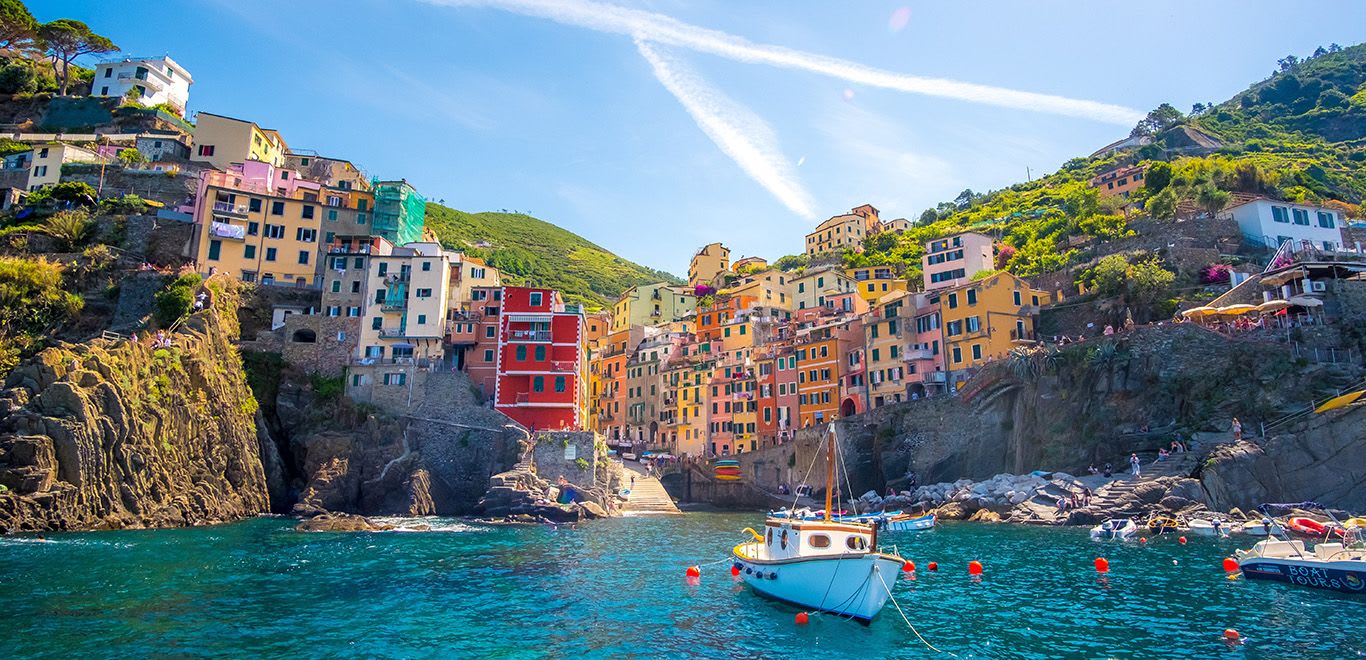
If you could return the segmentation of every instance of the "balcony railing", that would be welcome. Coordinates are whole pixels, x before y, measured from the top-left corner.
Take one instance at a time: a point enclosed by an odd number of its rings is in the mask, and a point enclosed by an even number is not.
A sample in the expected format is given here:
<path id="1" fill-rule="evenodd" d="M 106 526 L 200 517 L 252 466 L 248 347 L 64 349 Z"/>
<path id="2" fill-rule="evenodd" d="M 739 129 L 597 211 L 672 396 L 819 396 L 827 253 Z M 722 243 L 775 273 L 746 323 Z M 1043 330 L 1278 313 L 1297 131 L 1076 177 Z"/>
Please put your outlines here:
<path id="1" fill-rule="evenodd" d="M 213 208 L 214 212 L 240 216 L 246 216 L 248 213 L 248 205 L 236 204 L 225 201 L 214 201 Z"/>
<path id="2" fill-rule="evenodd" d="M 406 298 L 388 299 L 386 298 L 381 305 L 381 309 L 388 312 L 395 311 L 401 311 L 406 310 L 408 306 L 408 302 Z"/>
<path id="3" fill-rule="evenodd" d="M 517 342 L 552 342 L 551 332 L 547 330 L 515 330 L 510 332 L 510 341 Z"/>
<path id="4" fill-rule="evenodd" d="M 905 350 L 903 354 L 903 359 L 907 361 L 926 360 L 934 358 L 932 351 L 927 348 L 914 348 Z"/>
<path id="5" fill-rule="evenodd" d="M 1038 340 L 1037 333 L 1033 331 L 1021 331 L 1018 329 L 1011 329 L 1010 334 L 1011 340 L 1016 342 L 1031 343 Z"/>
<path id="6" fill-rule="evenodd" d="M 410 336 L 406 328 L 385 328 L 379 330 L 379 337 L 385 339 L 393 339 L 409 337 Z"/>
<path id="7" fill-rule="evenodd" d="M 360 244 L 358 245 L 348 243 L 344 244 L 332 244 L 327 247 L 328 253 L 335 254 L 356 254 L 365 255 L 370 253 L 371 246 L 367 244 Z"/>
<path id="8" fill-rule="evenodd" d="M 245 228 L 225 223 L 215 222 L 211 222 L 209 234 L 216 238 L 223 238 L 235 240 L 245 240 Z"/>
<path id="9" fill-rule="evenodd" d="M 921 381 L 925 383 L 945 383 L 947 380 L 947 374 L 944 372 L 926 372 L 921 374 Z"/>
<path id="10" fill-rule="evenodd" d="M 575 362 L 571 361 L 551 361 L 550 365 L 552 371 L 559 372 L 571 372 L 575 370 Z"/>
<path id="11" fill-rule="evenodd" d="M 392 273 L 385 275 L 385 281 L 390 284 L 397 283 L 405 283 L 410 281 L 411 277 L 410 272 L 405 271 L 398 273 Z"/>

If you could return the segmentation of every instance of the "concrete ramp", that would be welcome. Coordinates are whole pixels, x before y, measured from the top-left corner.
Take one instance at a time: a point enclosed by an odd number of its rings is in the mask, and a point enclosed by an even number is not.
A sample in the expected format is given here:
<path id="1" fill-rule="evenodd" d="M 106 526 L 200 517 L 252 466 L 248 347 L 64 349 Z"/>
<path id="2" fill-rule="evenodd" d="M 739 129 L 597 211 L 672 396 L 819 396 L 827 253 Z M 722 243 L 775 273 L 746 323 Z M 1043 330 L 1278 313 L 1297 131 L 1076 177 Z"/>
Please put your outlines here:
<path id="1" fill-rule="evenodd" d="M 642 469 L 630 462 L 624 462 L 626 485 L 631 488 L 630 499 L 622 504 L 621 509 L 624 515 L 682 514 L 657 478 L 645 475 Z M 630 486 L 630 480 L 633 475 L 635 481 L 634 486 Z"/>

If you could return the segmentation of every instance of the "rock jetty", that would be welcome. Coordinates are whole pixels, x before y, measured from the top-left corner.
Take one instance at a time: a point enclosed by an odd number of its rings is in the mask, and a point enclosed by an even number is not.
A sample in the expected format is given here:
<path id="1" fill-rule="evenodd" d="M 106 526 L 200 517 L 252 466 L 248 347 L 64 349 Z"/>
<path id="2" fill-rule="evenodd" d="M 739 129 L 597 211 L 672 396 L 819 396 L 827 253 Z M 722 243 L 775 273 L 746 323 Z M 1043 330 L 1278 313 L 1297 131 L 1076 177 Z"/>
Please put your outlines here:
<path id="1" fill-rule="evenodd" d="M 478 504 L 477 510 L 485 517 L 510 522 L 541 523 L 569 523 L 581 520 L 609 517 L 609 508 L 615 509 L 609 495 L 600 488 L 588 488 L 567 484 L 578 495 L 573 503 L 561 504 L 557 502 L 561 488 L 540 478 L 527 465 L 522 464 L 511 470 L 494 475 L 490 480 L 490 487 Z"/>

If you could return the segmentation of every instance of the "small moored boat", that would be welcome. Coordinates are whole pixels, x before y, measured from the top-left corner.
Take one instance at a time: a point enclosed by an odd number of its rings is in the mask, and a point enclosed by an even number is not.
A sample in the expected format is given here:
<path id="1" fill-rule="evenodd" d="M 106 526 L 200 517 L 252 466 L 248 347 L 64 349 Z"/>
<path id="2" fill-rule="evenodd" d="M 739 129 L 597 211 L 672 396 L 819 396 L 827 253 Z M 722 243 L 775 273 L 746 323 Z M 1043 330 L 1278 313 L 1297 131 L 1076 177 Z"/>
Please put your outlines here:
<path id="1" fill-rule="evenodd" d="M 1208 536 L 1227 537 L 1231 534 L 1241 530 L 1241 526 L 1236 525 L 1227 521 L 1217 518 L 1211 519 L 1193 519 L 1188 522 L 1187 529 L 1192 534 L 1203 536 Z"/>
<path id="2" fill-rule="evenodd" d="M 936 518 L 935 514 L 928 514 L 926 515 L 917 517 L 905 516 L 895 516 L 888 520 L 882 527 L 889 531 L 923 531 L 933 529 L 936 523 Z"/>
<path id="3" fill-rule="evenodd" d="M 1109 519 L 1091 529 L 1090 535 L 1092 539 L 1103 540 L 1127 540 L 1133 537 L 1138 531 L 1137 525 L 1130 519 Z"/>
<path id="4" fill-rule="evenodd" d="M 1287 522 L 1287 527 L 1294 533 L 1314 538 L 1323 537 L 1328 534 L 1329 527 L 1323 523 L 1314 519 L 1302 516 L 1291 517 Z"/>
<path id="5" fill-rule="evenodd" d="M 1258 542 L 1250 549 L 1237 551 L 1236 556 L 1240 571 L 1248 580 L 1267 580 L 1285 582 L 1290 584 L 1359 594 L 1366 593 L 1366 549 L 1344 547 L 1342 543 L 1319 543 L 1307 551 L 1302 540 L 1266 539 Z"/>
<path id="6" fill-rule="evenodd" d="M 1241 528 L 1242 532 L 1249 535 L 1266 536 L 1283 536 L 1287 533 L 1285 527 L 1279 522 L 1270 518 L 1264 518 L 1259 521 L 1249 521 L 1243 524 Z"/>
<path id="7" fill-rule="evenodd" d="M 754 539 L 735 546 L 732 551 L 734 563 L 744 581 L 758 594 L 805 608 L 828 612 L 867 623 L 883 608 L 906 560 L 898 556 L 880 552 L 877 546 L 878 522 L 834 521 L 831 516 L 835 458 L 835 438 L 832 426 L 827 453 L 827 479 L 825 511 L 820 520 L 804 520 L 796 516 L 766 517 L 763 534 L 747 529 Z"/>

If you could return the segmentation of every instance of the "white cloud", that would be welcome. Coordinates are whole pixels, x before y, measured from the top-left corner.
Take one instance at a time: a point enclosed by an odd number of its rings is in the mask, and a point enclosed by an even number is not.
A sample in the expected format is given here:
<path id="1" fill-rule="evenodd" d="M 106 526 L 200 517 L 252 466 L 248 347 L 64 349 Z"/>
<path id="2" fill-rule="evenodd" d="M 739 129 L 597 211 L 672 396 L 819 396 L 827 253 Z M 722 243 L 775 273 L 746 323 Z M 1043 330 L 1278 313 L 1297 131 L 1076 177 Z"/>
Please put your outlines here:
<path id="1" fill-rule="evenodd" d="M 772 45 L 756 44 L 735 35 L 682 22 L 666 15 L 587 0 L 425 0 L 436 5 L 488 7 L 599 31 L 624 35 L 658 44 L 682 47 L 739 61 L 807 71 L 867 86 L 1019 109 L 1052 113 L 1129 126 L 1141 119 L 1144 113 L 1118 105 L 937 78 L 909 75 L 868 66 L 845 60 Z"/>
<path id="2" fill-rule="evenodd" d="M 665 54 L 647 42 L 637 39 L 635 45 L 651 67 L 656 78 L 682 105 L 703 132 L 750 177 L 796 214 L 808 219 L 816 218 L 811 197 L 802 187 L 790 162 L 781 152 L 776 135 L 770 126 L 757 115 L 709 84 L 682 62 Z"/>

